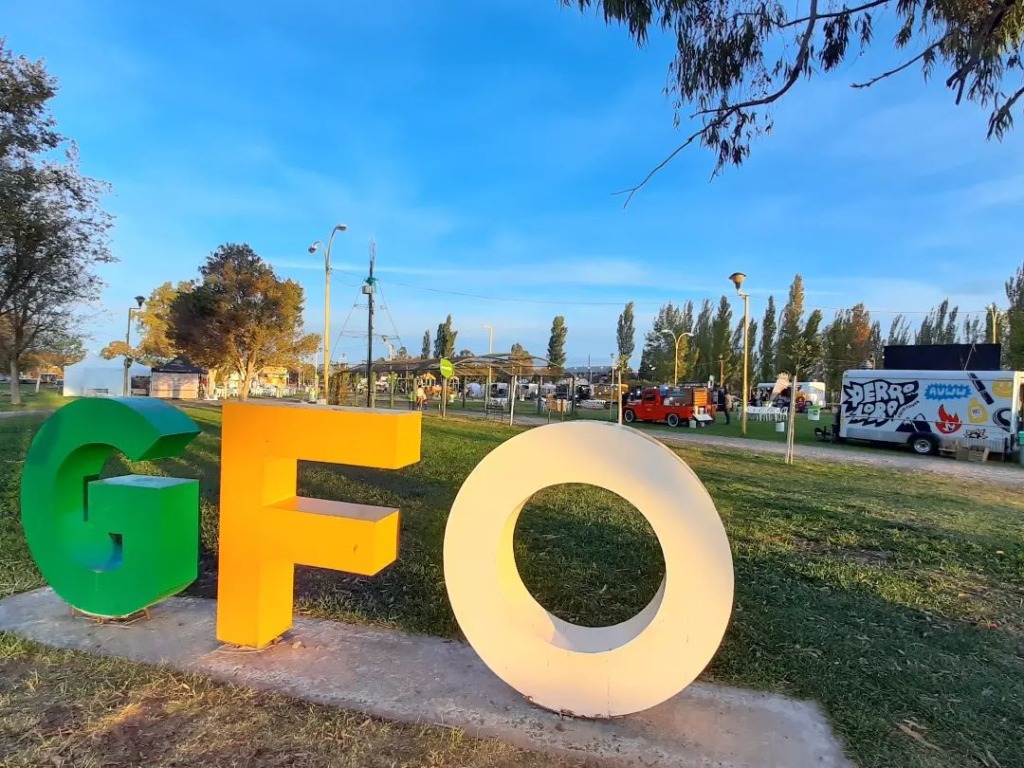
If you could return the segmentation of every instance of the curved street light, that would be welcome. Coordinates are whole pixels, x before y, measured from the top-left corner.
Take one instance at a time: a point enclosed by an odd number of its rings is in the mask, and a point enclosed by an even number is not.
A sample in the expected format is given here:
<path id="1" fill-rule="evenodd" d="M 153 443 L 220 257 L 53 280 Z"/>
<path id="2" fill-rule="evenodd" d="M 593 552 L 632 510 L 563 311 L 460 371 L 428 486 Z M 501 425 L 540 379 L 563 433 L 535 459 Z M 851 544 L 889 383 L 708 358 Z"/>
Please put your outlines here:
<path id="1" fill-rule="evenodd" d="M 325 324 L 323 340 L 324 356 L 324 388 L 325 402 L 329 400 L 330 335 L 330 289 L 331 267 L 330 258 L 333 241 L 336 234 L 347 230 L 347 224 L 337 224 L 332 231 L 324 254 L 325 274 Z M 312 255 L 323 247 L 322 241 L 316 240 L 308 248 L 308 252 Z"/>
<path id="2" fill-rule="evenodd" d="M 675 346 L 674 363 L 674 375 L 673 386 L 678 386 L 678 368 L 679 344 L 682 338 L 692 338 L 694 334 L 691 332 L 685 331 L 678 334 L 669 329 L 663 329 L 660 333 L 669 335 L 673 338 Z"/>

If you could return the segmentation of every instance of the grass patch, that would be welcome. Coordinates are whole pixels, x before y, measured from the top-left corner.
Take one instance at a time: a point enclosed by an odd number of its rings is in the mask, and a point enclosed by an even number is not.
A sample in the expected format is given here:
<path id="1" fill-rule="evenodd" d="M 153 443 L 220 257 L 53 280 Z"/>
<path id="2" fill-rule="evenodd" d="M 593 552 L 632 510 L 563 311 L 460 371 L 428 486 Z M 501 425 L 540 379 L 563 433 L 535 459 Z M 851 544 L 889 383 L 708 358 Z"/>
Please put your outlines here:
<path id="1" fill-rule="evenodd" d="M 567 766 L 575 763 L 525 752 L 496 741 L 468 738 L 462 730 L 438 726 L 393 724 L 358 713 L 241 687 L 216 684 L 201 676 L 169 672 L 81 653 L 53 650 L 0 633 L 0 752 L 4 766 L 64 766 L 68 768 L 158 766 L 329 766 L 333 768 L 395 768 L 399 766 L 428 766 L 432 768 Z"/>
<path id="2" fill-rule="evenodd" d="M 63 396 L 61 391 L 50 386 L 42 386 L 37 394 L 34 385 L 24 385 L 20 386 L 21 401 L 20 405 L 12 405 L 11 400 L 10 383 L 0 384 L 0 412 L 17 411 L 47 410 L 56 408 L 69 400 Z"/>
<path id="3" fill-rule="evenodd" d="M 1016 491 L 999 486 L 831 463 L 783 464 L 779 458 L 717 451 L 696 445 L 678 449 L 712 494 L 730 535 L 736 573 L 736 605 L 726 640 L 702 679 L 785 693 L 820 702 L 857 763 L 863 766 L 1024 766 L 1024 501 Z M 417 465 L 395 472 L 307 463 L 300 467 L 301 494 L 402 508 L 402 557 L 377 578 L 367 579 L 316 569 L 298 569 L 297 608 L 317 616 L 378 624 L 446 637 L 459 636 L 443 585 L 442 544 L 447 513 L 462 481 L 485 454 L 521 429 L 491 423 L 429 419 L 424 422 L 423 459 Z M 631 615 L 648 602 L 663 574 L 660 553 L 647 524 L 623 499 L 591 489 L 564 486 L 538 493 L 526 507 L 516 534 L 516 558 L 529 586 L 550 611 L 582 624 L 605 624 Z M 200 478 L 202 491 L 203 574 L 190 593 L 215 595 L 220 412 L 186 408 L 204 431 L 182 457 L 132 466 L 133 471 Z M 0 423 L 0 595 L 41 583 L 24 545 L 17 519 L 17 470 L 27 442 L 41 420 L 25 417 Z M 112 462 L 109 472 L 125 472 L 124 462 Z"/>

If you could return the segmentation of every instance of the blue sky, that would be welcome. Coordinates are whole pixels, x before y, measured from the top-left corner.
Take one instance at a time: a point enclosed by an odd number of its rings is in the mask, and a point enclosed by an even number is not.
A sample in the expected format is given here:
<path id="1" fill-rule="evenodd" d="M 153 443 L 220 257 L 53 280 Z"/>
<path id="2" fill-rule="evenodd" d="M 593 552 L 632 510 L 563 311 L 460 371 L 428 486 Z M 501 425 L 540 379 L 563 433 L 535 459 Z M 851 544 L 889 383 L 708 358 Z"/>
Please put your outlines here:
<path id="1" fill-rule="evenodd" d="M 1020 265 L 1024 223 L 1024 140 L 1019 132 L 1000 143 L 984 141 L 987 113 L 970 104 L 955 108 L 939 77 L 925 86 L 916 70 L 863 92 L 848 86 L 896 61 L 882 50 L 830 77 L 804 84 L 775 110 L 776 132 L 755 145 L 752 160 L 708 183 L 714 159 L 698 146 L 686 151 L 624 208 L 613 192 L 636 182 L 686 134 L 672 127 L 672 106 L 661 91 L 673 46 L 661 37 L 639 51 L 624 30 L 549 0 L 399 0 L 374 6 L 306 0 L 289 4 L 64 0 L 45 3 L 5 2 L 3 30 L 13 51 L 45 59 L 62 86 L 54 107 L 62 130 L 79 143 L 85 172 L 113 183 L 113 248 L 119 262 L 103 271 L 108 286 L 90 331 L 95 349 L 120 336 L 130 299 L 164 281 L 194 278 L 203 259 L 221 242 L 248 242 L 280 272 L 306 286 L 309 330 L 323 329 L 322 261 L 305 250 L 341 220 L 350 230 L 335 241 L 332 317 L 333 359 L 365 356 L 365 309 L 354 307 L 373 236 L 386 311 L 378 315 L 378 333 L 396 335 L 416 354 L 423 333 L 452 313 L 460 347 L 486 352 L 485 322 L 494 324 L 496 352 L 516 341 L 543 355 L 553 315 L 566 315 L 570 363 L 606 361 L 615 346 L 615 320 L 625 301 L 637 301 L 638 346 L 659 304 L 731 293 L 730 272 L 746 271 L 755 319 L 770 292 L 780 303 L 795 271 L 804 274 L 808 306 L 843 307 L 862 300 L 875 311 L 923 312 L 947 294 L 966 311 L 1004 300 L 1003 281 Z"/>

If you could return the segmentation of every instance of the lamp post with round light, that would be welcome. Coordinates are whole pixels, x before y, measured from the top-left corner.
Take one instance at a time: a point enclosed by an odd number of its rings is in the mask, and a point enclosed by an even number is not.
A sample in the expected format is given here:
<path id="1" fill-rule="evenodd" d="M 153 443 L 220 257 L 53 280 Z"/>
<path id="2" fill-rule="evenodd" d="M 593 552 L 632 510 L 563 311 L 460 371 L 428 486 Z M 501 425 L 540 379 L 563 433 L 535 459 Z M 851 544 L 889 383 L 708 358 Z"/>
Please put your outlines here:
<path id="1" fill-rule="evenodd" d="M 738 295 L 744 299 L 743 344 L 743 376 L 741 402 L 741 430 L 744 437 L 747 432 L 747 414 L 749 390 L 748 379 L 749 352 L 748 341 L 749 317 L 749 293 L 742 291 L 741 287 L 746 277 L 743 272 L 734 272 L 729 278 L 735 286 Z"/>
<path id="2" fill-rule="evenodd" d="M 490 355 L 493 355 L 493 326 L 489 324 L 484 324 L 482 327 L 487 330 L 489 335 L 488 354 L 488 371 L 487 382 L 484 401 L 484 410 L 486 416 L 489 402 L 491 383 L 491 374 L 492 376 Z"/>
<path id="3" fill-rule="evenodd" d="M 134 298 L 137 303 L 137 307 L 130 307 L 128 311 L 128 320 L 126 336 L 126 347 L 124 355 L 124 376 L 123 393 L 125 397 L 130 397 L 132 393 L 130 382 L 130 368 L 132 361 L 130 354 L 130 338 L 132 319 L 133 313 L 140 312 L 146 297 L 139 295 Z"/>

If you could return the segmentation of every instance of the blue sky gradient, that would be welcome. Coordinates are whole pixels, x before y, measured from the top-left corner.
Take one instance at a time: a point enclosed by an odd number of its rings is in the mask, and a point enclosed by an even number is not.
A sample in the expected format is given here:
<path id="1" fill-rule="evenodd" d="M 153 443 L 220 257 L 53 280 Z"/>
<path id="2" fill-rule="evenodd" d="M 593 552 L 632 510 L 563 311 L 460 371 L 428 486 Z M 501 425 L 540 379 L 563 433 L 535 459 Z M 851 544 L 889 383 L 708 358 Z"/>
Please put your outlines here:
<path id="1" fill-rule="evenodd" d="M 838 308 L 864 301 L 887 326 L 892 311 L 923 312 L 947 294 L 966 311 L 1005 301 L 1002 283 L 1023 261 L 1024 142 L 1018 130 L 1001 143 L 984 141 L 987 113 L 971 104 L 955 108 L 939 74 L 926 87 L 916 70 L 861 92 L 848 87 L 898 61 L 881 48 L 830 77 L 803 83 L 775 109 L 775 133 L 757 143 L 749 163 L 708 183 L 714 157 L 698 146 L 684 152 L 627 207 L 612 192 L 634 184 L 693 128 L 673 129 L 671 104 L 661 91 L 674 47 L 661 36 L 639 51 L 624 30 L 555 2 L 397 0 L 374 7 L 321 2 L 278 4 L 61 0 L 47 3 L 7 2 L 1 32 L 15 52 L 45 59 L 62 86 L 54 107 L 61 129 L 79 143 L 84 171 L 115 186 L 106 206 L 117 218 L 112 244 L 119 262 L 103 270 L 108 286 L 91 329 L 93 349 L 120 335 L 130 298 L 164 281 L 194 278 L 201 262 L 220 242 L 248 242 L 280 272 L 306 286 L 309 330 L 323 330 L 322 260 L 305 249 L 340 220 L 350 227 L 335 243 L 332 315 L 333 358 L 365 356 L 365 310 L 355 306 L 371 237 L 375 238 L 384 301 L 377 328 L 418 353 L 423 332 L 452 313 L 460 347 L 486 352 L 485 322 L 494 324 L 496 352 L 516 341 L 543 355 L 553 314 L 566 315 L 570 364 L 605 361 L 614 350 L 616 317 L 626 301 L 637 301 L 638 346 L 659 304 L 729 294 L 728 274 L 744 270 L 757 319 L 770 292 L 780 304 L 795 271 L 804 274 L 808 307 Z M 890 40 L 883 21 L 876 39 Z"/>

